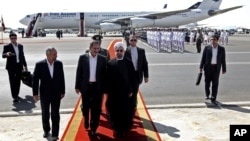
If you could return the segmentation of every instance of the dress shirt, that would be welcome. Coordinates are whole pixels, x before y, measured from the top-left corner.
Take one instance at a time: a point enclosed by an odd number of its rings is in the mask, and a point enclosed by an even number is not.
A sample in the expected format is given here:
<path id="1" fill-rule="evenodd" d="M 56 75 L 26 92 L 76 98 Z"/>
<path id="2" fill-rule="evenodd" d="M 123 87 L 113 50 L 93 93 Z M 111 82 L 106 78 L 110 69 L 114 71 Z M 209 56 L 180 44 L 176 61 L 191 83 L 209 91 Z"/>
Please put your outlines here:
<path id="1" fill-rule="evenodd" d="M 136 72 L 138 70 L 137 65 L 138 67 L 138 54 L 137 47 L 131 47 L 131 55 L 132 61 Z"/>
<path id="2" fill-rule="evenodd" d="M 96 82 L 96 73 L 97 59 L 97 55 L 94 57 L 92 56 L 90 52 L 89 53 L 89 61 L 90 73 L 89 82 Z"/>
<path id="3" fill-rule="evenodd" d="M 211 64 L 217 64 L 217 59 L 218 49 L 218 45 L 217 47 L 213 47 L 212 45 L 212 57 Z"/>
<path id="4" fill-rule="evenodd" d="M 54 61 L 51 65 L 47 59 L 46 58 L 48 66 L 51 78 L 53 78 L 54 66 Z"/>
<path id="5" fill-rule="evenodd" d="M 19 63 L 20 62 L 19 57 L 19 53 L 18 44 L 14 45 L 16 44 L 12 44 L 12 45 L 14 49 L 17 63 Z"/>

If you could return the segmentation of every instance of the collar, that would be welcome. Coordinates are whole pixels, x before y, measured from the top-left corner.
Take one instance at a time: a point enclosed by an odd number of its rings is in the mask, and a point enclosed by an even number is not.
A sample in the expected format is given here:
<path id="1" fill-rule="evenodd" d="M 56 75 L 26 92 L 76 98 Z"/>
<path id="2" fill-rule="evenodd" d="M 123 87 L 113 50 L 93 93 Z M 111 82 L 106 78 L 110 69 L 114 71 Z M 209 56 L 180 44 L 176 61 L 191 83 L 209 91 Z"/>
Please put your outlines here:
<path id="1" fill-rule="evenodd" d="M 97 58 L 98 54 L 96 56 L 92 56 L 92 55 L 89 51 L 89 57 L 94 58 L 94 59 Z"/>
<path id="2" fill-rule="evenodd" d="M 18 46 L 18 42 L 16 45 L 13 43 L 11 43 L 13 47 L 16 46 Z"/>
<path id="3" fill-rule="evenodd" d="M 47 64 L 51 65 L 55 64 L 53 63 L 55 62 L 54 60 L 52 64 L 50 64 L 50 63 L 46 57 L 46 60 Z"/>
<path id="4" fill-rule="evenodd" d="M 218 45 L 215 47 L 212 45 L 210 46 L 213 48 L 218 48 L 219 45 Z"/>
<path id="5" fill-rule="evenodd" d="M 123 60 L 124 58 L 125 57 L 121 58 L 116 58 L 116 60 Z"/>

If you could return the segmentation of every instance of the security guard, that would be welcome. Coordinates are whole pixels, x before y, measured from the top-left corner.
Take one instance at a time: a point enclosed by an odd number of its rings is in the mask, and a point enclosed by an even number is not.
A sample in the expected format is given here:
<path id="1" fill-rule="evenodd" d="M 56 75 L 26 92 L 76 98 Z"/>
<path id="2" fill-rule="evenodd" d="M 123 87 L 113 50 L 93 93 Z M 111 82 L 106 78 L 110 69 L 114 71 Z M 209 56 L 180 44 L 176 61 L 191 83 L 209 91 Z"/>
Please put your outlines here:
<path id="1" fill-rule="evenodd" d="M 92 38 L 92 39 L 100 42 L 100 49 L 99 54 L 100 54 L 106 57 L 106 58 L 108 62 L 110 60 L 110 56 L 108 50 L 101 47 L 101 43 L 103 36 L 99 35 L 94 35 Z M 86 50 L 86 53 L 90 51 L 88 50 Z"/>

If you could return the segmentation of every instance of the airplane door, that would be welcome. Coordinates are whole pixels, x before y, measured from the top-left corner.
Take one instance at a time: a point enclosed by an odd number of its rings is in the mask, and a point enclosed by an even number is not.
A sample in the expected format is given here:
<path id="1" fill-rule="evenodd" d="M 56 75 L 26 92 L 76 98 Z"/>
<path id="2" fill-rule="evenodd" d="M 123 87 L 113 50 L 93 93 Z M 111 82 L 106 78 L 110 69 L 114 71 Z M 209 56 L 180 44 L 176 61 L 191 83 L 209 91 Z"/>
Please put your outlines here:
<path id="1" fill-rule="evenodd" d="M 80 24 L 79 22 L 80 35 L 78 36 L 83 37 L 84 36 L 85 28 L 84 14 L 84 13 L 81 12 L 80 15 Z"/>
<path id="2" fill-rule="evenodd" d="M 44 18 L 44 15 L 41 13 L 36 14 L 41 16 L 38 16 L 41 18 L 38 18 L 38 22 L 43 22 Z"/>

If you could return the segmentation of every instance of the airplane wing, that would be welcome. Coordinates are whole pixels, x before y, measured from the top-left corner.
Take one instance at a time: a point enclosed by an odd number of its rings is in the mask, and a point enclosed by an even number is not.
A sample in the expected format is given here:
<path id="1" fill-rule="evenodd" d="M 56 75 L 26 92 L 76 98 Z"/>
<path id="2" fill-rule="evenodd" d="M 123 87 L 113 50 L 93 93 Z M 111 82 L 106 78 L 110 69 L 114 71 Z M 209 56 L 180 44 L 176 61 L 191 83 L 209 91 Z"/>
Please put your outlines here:
<path id="1" fill-rule="evenodd" d="M 142 18 L 155 19 L 160 19 L 165 17 L 170 16 L 177 14 L 192 11 L 189 9 L 186 9 L 182 10 L 171 11 L 165 12 L 167 11 L 161 12 L 150 13 L 138 15 L 132 16 L 130 16 L 118 18 L 107 20 L 102 21 L 104 22 L 114 23 L 121 24 L 128 24 L 130 19 L 131 18 L 138 17 Z"/>
<path id="2" fill-rule="evenodd" d="M 207 13 L 211 16 L 214 16 L 220 14 L 233 10 L 244 7 L 242 6 L 237 6 L 233 7 L 220 10 L 211 10 Z"/>

